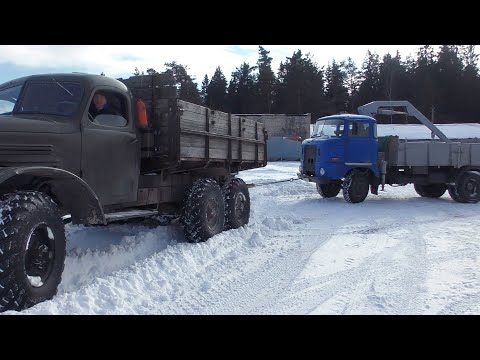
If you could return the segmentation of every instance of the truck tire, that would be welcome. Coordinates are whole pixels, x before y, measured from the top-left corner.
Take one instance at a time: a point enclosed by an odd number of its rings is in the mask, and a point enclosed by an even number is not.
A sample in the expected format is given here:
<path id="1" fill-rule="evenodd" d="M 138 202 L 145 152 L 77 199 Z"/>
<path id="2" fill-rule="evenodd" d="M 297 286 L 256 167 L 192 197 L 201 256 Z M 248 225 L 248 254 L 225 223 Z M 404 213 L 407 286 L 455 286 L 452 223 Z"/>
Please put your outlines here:
<path id="1" fill-rule="evenodd" d="M 466 201 L 465 201 L 461 198 L 460 197 L 458 193 L 457 187 L 453 185 L 448 185 L 447 189 L 450 196 L 454 201 L 461 203 L 466 203 Z"/>
<path id="2" fill-rule="evenodd" d="M 198 242 L 205 241 L 211 237 L 219 233 L 223 230 L 225 221 L 225 206 L 221 189 L 215 180 L 208 178 L 204 178 L 195 181 L 187 193 L 182 213 L 182 222 L 184 229 L 185 239 L 190 242 Z"/>
<path id="3" fill-rule="evenodd" d="M 341 189 L 341 184 L 336 183 L 320 184 L 316 184 L 317 191 L 321 197 L 326 198 L 331 198 L 336 197 L 339 193 Z"/>
<path id="4" fill-rule="evenodd" d="M 424 190 L 424 186 L 416 183 L 414 185 L 414 189 L 419 196 L 424 197 L 426 196 Z"/>
<path id="5" fill-rule="evenodd" d="M 20 311 L 36 304 L 53 298 L 56 293 L 62 277 L 66 252 L 66 245 L 64 224 L 57 205 L 49 196 L 39 192 L 19 192 L 3 195 L 0 201 L 1 216 L 0 237 L 0 311 L 13 310 Z"/>
<path id="6" fill-rule="evenodd" d="M 478 203 L 480 200 L 480 173 L 476 171 L 467 171 L 462 175 L 461 175 L 457 182 L 456 187 L 458 195 L 462 202 L 469 203 Z"/>
<path id="7" fill-rule="evenodd" d="M 235 229 L 247 224 L 248 224 L 250 215 L 250 198 L 248 189 L 246 184 L 241 178 L 230 178 L 224 185 L 222 189 L 225 206 L 225 221 L 224 230 Z"/>
<path id="8" fill-rule="evenodd" d="M 415 191 L 422 197 L 433 198 L 438 198 L 444 195 L 447 189 L 447 185 L 445 184 L 430 184 L 426 185 L 414 184 Z"/>
<path id="9" fill-rule="evenodd" d="M 342 184 L 343 196 L 346 201 L 350 203 L 359 203 L 364 201 L 368 194 L 369 188 L 369 182 L 367 174 L 364 171 L 353 170 L 347 174 Z"/>

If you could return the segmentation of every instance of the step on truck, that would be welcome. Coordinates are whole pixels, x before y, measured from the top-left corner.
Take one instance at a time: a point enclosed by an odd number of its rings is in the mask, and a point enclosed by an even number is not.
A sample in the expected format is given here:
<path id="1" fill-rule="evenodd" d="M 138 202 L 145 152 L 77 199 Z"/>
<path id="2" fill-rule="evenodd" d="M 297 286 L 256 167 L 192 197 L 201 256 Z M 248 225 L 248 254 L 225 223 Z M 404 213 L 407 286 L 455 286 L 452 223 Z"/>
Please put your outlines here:
<path id="1" fill-rule="evenodd" d="M 235 176 L 239 171 L 266 166 L 266 134 L 263 124 L 241 117 L 214 110 L 178 99 L 174 76 L 168 73 L 145 75 L 118 80 L 99 75 L 79 74 L 43 74 L 16 79 L 0 85 L 0 311 L 24 309 L 55 296 L 61 279 L 66 253 L 65 224 L 105 225 L 114 222 L 151 217 L 180 220 L 187 242 L 204 241 L 224 230 L 241 227 L 249 222 L 250 198 L 246 183 Z M 104 97 L 111 111 L 96 114 L 93 98 L 97 93 Z"/>
<path id="2" fill-rule="evenodd" d="M 378 196 L 378 186 L 414 184 L 414 189 L 420 197 L 439 198 L 447 191 L 453 200 L 462 203 L 477 203 L 480 199 L 480 143 L 471 143 L 461 140 L 453 142 L 408 101 L 375 101 L 358 108 L 358 115 L 342 114 L 319 118 L 315 125 L 312 138 L 305 140 L 302 144 L 301 162 L 298 177 L 303 180 L 316 183 L 318 193 L 324 198 L 336 197 L 341 189 L 346 202 L 359 203 L 365 200 L 369 192 Z M 432 131 L 430 140 L 413 140 L 401 139 L 397 136 L 389 136 L 377 137 L 377 124 L 374 117 L 379 114 L 390 115 L 400 114 L 414 117 Z"/>

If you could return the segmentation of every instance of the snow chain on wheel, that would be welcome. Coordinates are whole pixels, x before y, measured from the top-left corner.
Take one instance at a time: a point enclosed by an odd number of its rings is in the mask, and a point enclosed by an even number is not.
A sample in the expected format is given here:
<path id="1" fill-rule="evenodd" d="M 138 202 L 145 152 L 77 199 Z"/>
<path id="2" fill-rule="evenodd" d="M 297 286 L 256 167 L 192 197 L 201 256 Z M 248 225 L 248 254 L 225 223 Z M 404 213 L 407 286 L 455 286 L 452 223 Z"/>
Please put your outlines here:
<path id="1" fill-rule="evenodd" d="M 480 200 L 480 174 L 478 171 L 474 171 L 470 170 L 465 172 L 458 180 L 456 186 L 456 192 L 462 202 L 469 203 L 478 203 Z"/>
<path id="2" fill-rule="evenodd" d="M 48 196 L 39 192 L 19 192 L 3 195 L 0 200 L 1 217 L 0 228 L 0 311 L 13 310 L 23 310 L 36 304 L 53 298 L 61 281 L 64 265 L 66 246 L 64 226 L 57 204 Z"/>
<path id="3" fill-rule="evenodd" d="M 208 178 L 203 178 L 195 181 L 187 193 L 185 198 L 181 221 L 183 225 L 186 239 L 190 242 L 196 242 L 205 241 L 211 237 L 221 232 L 224 228 L 225 214 L 225 207 L 221 188 L 215 180 Z"/>
<path id="4" fill-rule="evenodd" d="M 465 203 L 467 202 L 463 200 L 458 193 L 457 187 L 453 185 L 448 185 L 448 192 L 451 198 L 455 201 L 461 203 Z"/>
<path id="5" fill-rule="evenodd" d="M 359 203 L 364 201 L 368 194 L 369 188 L 369 182 L 368 175 L 363 171 L 353 170 L 347 174 L 343 182 L 342 186 L 343 192 L 343 196 L 346 201 L 352 203 Z"/>
<path id="6" fill-rule="evenodd" d="M 246 184 L 241 178 L 231 178 L 223 185 L 222 189 L 225 205 L 225 223 L 224 230 L 235 229 L 247 224 L 248 224 L 250 215 L 250 198 L 248 189 Z"/>
<path id="7" fill-rule="evenodd" d="M 324 184 L 320 184 L 316 184 L 317 191 L 321 197 L 326 198 L 331 198 L 336 197 L 339 193 L 341 189 L 341 184 L 333 183 Z"/>

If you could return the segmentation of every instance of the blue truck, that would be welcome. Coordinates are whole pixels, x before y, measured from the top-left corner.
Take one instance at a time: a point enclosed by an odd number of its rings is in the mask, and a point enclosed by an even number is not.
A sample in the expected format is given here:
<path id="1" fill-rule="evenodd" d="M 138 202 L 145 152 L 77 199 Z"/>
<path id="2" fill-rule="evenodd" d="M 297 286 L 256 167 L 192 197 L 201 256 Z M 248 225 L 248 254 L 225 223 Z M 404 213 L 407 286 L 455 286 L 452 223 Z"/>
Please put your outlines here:
<path id="1" fill-rule="evenodd" d="M 364 201 L 370 192 L 378 196 L 378 186 L 413 184 L 418 195 L 430 198 L 439 198 L 447 191 L 453 200 L 462 203 L 477 203 L 480 199 L 480 144 L 461 140 L 453 142 L 411 104 L 406 101 L 375 101 L 358 108 L 358 115 L 350 114 L 340 114 L 323 117 L 317 120 L 311 137 L 302 142 L 301 163 L 298 176 L 302 180 L 316 183 L 318 193 L 325 198 L 336 197 L 342 189 L 344 199 L 350 203 L 359 203 Z M 375 117 L 380 114 L 413 116 L 431 130 L 432 134 L 429 140 L 411 140 L 401 139 L 397 136 L 377 137 L 377 122 Z"/>

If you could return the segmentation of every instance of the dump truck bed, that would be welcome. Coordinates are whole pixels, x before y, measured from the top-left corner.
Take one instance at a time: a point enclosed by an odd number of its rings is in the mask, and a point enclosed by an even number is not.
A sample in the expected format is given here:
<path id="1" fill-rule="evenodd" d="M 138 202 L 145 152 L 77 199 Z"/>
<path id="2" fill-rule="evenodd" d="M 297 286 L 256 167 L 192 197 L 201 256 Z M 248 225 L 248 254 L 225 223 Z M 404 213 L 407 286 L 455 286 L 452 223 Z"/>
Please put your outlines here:
<path id="1" fill-rule="evenodd" d="M 263 124 L 247 118 L 215 110 L 178 99 L 176 95 L 176 88 L 167 75 L 163 74 L 136 76 L 129 79 L 122 80 L 132 92 L 135 97 L 144 101 L 149 117 L 149 125 L 148 129 L 142 129 L 142 172 L 153 172 L 168 169 L 178 171 L 200 167 L 211 167 L 220 166 L 230 168 L 235 171 L 267 166 L 266 141 L 267 135 Z"/>

